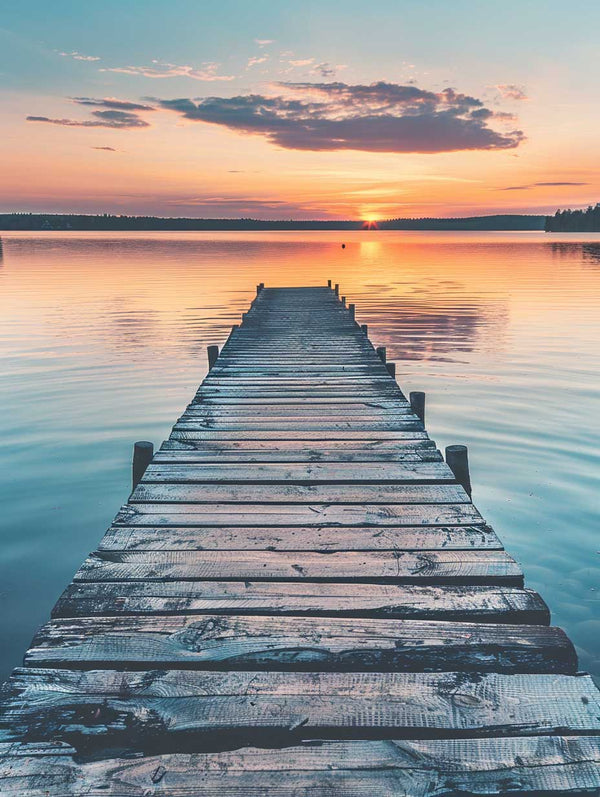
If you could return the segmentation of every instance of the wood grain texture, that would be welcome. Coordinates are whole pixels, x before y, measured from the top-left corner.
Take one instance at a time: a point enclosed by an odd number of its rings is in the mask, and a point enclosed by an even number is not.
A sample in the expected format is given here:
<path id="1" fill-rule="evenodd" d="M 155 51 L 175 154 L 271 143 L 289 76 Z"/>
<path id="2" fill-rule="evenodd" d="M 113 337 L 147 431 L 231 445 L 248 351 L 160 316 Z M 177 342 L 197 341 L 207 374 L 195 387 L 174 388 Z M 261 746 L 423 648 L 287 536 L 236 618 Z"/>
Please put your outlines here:
<path id="1" fill-rule="evenodd" d="M 65 591 L 53 609 L 53 618 L 147 614 L 238 614 L 378 617 L 542 625 L 549 625 L 549 610 L 536 592 L 511 587 L 412 585 L 322 582 L 208 581 L 176 580 L 172 581 L 150 581 L 73 582 Z"/>
<path id="2" fill-rule="evenodd" d="M 470 671 L 572 673 L 576 671 L 576 656 L 572 645 L 562 630 L 555 627 L 400 620 L 331 617 L 325 623 L 321 618 L 206 615 L 73 618 L 53 620 L 40 629 L 25 657 L 27 666 L 62 667 L 123 667 L 130 669 L 183 667 L 201 669 L 246 669 L 333 671 L 459 670 Z"/>
<path id="3" fill-rule="evenodd" d="M 155 754 L 141 758 L 111 758 L 83 763 L 68 754 L 69 747 L 9 744 L 0 746 L 0 776 L 6 797 L 46 797 L 51 794 L 75 797 L 137 797 L 154 794 L 164 797 L 247 797 L 253 795 L 284 797 L 362 797 L 367 793 L 376 797 L 435 797 L 454 794 L 467 796 L 505 797 L 508 793 L 539 796 L 596 794 L 600 786 L 600 737 L 540 736 L 527 738 L 361 741 L 309 743 L 280 750 L 243 748 L 235 752 Z"/>

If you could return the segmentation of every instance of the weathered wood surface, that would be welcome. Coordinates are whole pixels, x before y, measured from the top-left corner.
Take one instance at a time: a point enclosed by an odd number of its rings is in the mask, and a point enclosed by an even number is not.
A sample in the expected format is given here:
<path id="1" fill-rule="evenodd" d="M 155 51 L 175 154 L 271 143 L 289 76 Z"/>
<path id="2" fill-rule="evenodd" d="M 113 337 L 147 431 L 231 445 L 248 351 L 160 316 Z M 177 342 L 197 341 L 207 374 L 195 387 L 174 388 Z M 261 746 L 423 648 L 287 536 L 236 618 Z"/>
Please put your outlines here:
<path id="1" fill-rule="evenodd" d="M 443 582 L 503 584 L 522 586 L 522 572 L 520 566 L 504 551 L 485 550 L 467 551 L 352 551 L 330 552 L 308 551 L 209 550 L 203 551 L 158 550 L 154 551 L 98 551 L 88 557 L 74 577 L 75 581 L 95 581 L 197 579 L 274 580 L 278 581 L 301 580 L 350 581 Z"/>
<path id="2" fill-rule="evenodd" d="M 451 526 L 387 527 L 383 530 L 376 527 L 336 527 L 334 534 L 329 527 L 234 527 L 216 528 L 159 526 L 151 527 L 131 527 L 114 525 L 109 528 L 98 547 L 98 551 L 153 550 L 208 550 L 313 551 L 327 552 L 360 550 L 365 551 L 389 550 L 394 551 L 477 550 L 502 550 L 503 546 L 494 531 L 487 525 Z"/>
<path id="3" fill-rule="evenodd" d="M 536 592 L 512 587 L 433 585 L 410 585 L 331 582 L 196 581 L 178 579 L 174 581 L 73 582 L 65 591 L 53 609 L 53 618 L 74 617 L 149 614 L 240 614 L 384 617 L 400 619 L 421 619 L 541 625 L 548 625 L 550 620 L 549 610 Z"/>
<path id="4" fill-rule="evenodd" d="M 74 749 L 67 745 L 6 743 L 0 746 L 0 777 L 6 797 L 46 797 L 50 794 L 66 797 L 145 797 L 153 794 L 162 797 L 248 797 L 252 795 L 287 797 L 309 797 L 335 795 L 342 797 L 400 797 L 437 797 L 451 795 L 498 797 L 509 794 L 540 796 L 596 794 L 600 771 L 600 736 L 561 736 L 363 741 L 359 740 L 310 742 L 282 749 L 247 747 L 229 752 L 174 753 L 136 758 L 119 757 L 83 762 L 73 758 Z"/>
<path id="5" fill-rule="evenodd" d="M 576 656 L 572 645 L 562 630 L 554 627 L 410 620 L 399 620 L 332 617 L 325 622 L 321 618 L 301 617 L 200 615 L 167 616 L 66 618 L 53 620 L 38 631 L 24 659 L 29 666 L 60 667 L 92 667 L 123 666 L 136 669 L 186 667 L 202 669 L 247 669 L 329 671 L 447 670 L 552 673 L 573 673 L 576 669 Z"/>
<path id="6" fill-rule="evenodd" d="M 473 736 L 494 737 L 594 732 L 600 707 L 591 677 L 446 673 L 266 673 L 258 671 L 243 673 L 200 673 L 185 671 L 134 673 L 123 671 L 96 671 L 80 674 L 54 670 L 17 670 L 8 682 L 0 722 L 0 741 L 13 741 L 28 736 L 28 741 L 44 741 L 43 727 L 53 725 L 54 741 L 93 746 L 101 733 L 104 747 L 127 745 L 131 750 L 182 747 L 182 736 L 192 737 L 198 749 L 214 746 L 220 734 L 234 734 L 240 744 L 278 739 L 280 746 L 311 738 L 405 738 Z"/>
<path id="7" fill-rule="evenodd" d="M 561 630 L 550 626 L 550 612 L 538 594 L 523 588 L 523 574 L 456 480 L 373 346 L 334 291 L 326 288 L 263 289 L 227 340 L 211 370 L 99 545 L 78 571 L 3 692 L 0 723 L 0 793 L 14 797 L 240 795 L 373 797 L 597 793 L 600 788 L 600 710 L 598 693 L 589 677 L 577 676 L 574 648 Z"/>

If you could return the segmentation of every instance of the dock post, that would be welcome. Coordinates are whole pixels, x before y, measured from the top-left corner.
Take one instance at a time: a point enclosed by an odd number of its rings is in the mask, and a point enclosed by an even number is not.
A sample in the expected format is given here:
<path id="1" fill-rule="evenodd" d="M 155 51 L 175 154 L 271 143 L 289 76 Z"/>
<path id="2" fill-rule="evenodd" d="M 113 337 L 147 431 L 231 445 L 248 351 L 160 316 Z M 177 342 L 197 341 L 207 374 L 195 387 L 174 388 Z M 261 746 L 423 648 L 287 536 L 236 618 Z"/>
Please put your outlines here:
<path id="1" fill-rule="evenodd" d="M 386 367 L 388 371 L 388 372 L 392 378 L 395 378 L 396 374 L 396 364 L 393 362 L 386 362 Z"/>
<path id="2" fill-rule="evenodd" d="M 336 296 L 339 296 L 339 284 L 336 283 L 334 287 L 334 291 Z"/>
<path id="3" fill-rule="evenodd" d="M 132 491 L 137 487 L 153 457 L 154 447 L 152 442 L 146 441 L 139 441 L 134 443 L 134 449 L 132 467 Z"/>
<path id="4" fill-rule="evenodd" d="M 209 370 L 214 366 L 216 362 L 219 355 L 219 347 L 216 345 L 211 345 L 207 347 L 208 360 Z"/>
<path id="5" fill-rule="evenodd" d="M 331 289 L 332 285 L 332 281 L 333 280 L 329 279 L 327 285 L 327 287 Z"/>
<path id="6" fill-rule="evenodd" d="M 341 298 L 341 302 L 344 306 L 346 303 L 346 296 L 342 296 Z"/>
<path id="7" fill-rule="evenodd" d="M 425 418 L 425 392 L 419 391 L 412 391 L 409 395 L 410 406 L 412 410 L 424 424 Z"/>
<path id="8" fill-rule="evenodd" d="M 387 362 L 386 361 L 386 347 L 384 346 L 378 346 L 376 350 L 377 355 L 378 355 L 383 363 Z"/>
<path id="9" fill-rule="evenodd" d="M 451 445 L 446 447 L 445 452 L 446 463 L 452 471 L 458 483 L 462 485 L 470 498 L 472 493 L 468 459 L 468 450 L 466 445 Z"/>
<path id="10" fill-rule="evenodd" d="M 368 325 L 366 324 L 362 324 L 361 327 L 361 329 L 365 336 L 368 336 Z"/>
<path id="11" fill-rule="evenodd" d="M 260 294 L 264 287 L 264 283 L 261 283 L 256 286 L 256 292 L 257 296 Z"/>
<path id="12" fill-rule="evenodd" d="M 355 304 L 351 302 L 348 306 L 350 317 L 352 321 L 355 321 Z"/>

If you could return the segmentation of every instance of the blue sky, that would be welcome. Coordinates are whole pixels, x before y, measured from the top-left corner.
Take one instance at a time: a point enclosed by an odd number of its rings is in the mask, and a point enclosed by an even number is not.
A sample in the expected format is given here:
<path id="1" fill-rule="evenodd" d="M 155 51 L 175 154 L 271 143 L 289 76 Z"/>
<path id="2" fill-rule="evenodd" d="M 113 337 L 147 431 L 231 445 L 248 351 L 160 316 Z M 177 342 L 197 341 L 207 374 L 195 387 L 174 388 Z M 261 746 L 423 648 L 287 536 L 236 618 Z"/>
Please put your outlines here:
<path id="1" fill-rule="evenodd" d="M 94 210 L 89 181 L 97 182 L 99 209 L 114 195 L 117 208 L 175 215 L 174 206 L 189 215 L 224 214 L 256 206 L 261 215 L 278 207 L 287 215 L 387 214 L 397 206 L 399 215 L 425 215 L 432 182 L 439 215 L 449 215 L 453 195 L 441 184 L 462 181 L 454 204 L 459 215 L 480 207 L 483 212 L 505 209 L 545 212 L 560 204 L 584 204 L 596 199 L 599 176 L 594 151 L 598 96 L 600 3 L 576 1 L 569 4 L 538 0 L 502 2 L 468 0 L 408 2 L 288 2 L 224 0 L 214 4 L 186 1 L 34 2 L 8 5 L 3 11 L 0 30 L 0 66 L 4 110 L 0 127 L 12 165 L 0 198 L 2 209 Z M 443 99 L 412 135 L 406 134 L 407 116 L 415 116 L 415 108 L 395 105 L 393 126 L 382 132 L 382 118 L 373 122 L 374 104 L 354 114 L 358 101 L 355 89 L 378 82 L 391 86 L 413 86 Z M 309 87 L 334 82 L 349 86 L 342 105 L 321 90 L 319 132 L 296 148 L 299 138 L 252 128 L 267 112 L 302 131 L 316 92 Z M 456 136 L 474 129 L 476 117 L 451 108 L 461 125 L 443 142 L 444 130 L 425 127 L 440 122 L 449 89 L 477 100 L 488 115 L 459 152 Z M 73 102 L 74 96 L 157 105 L 137 126 L 105 107 L 100 116 Z M 204 106 L 190 115 L 162 103 L 179 98 L 202 104 L 207 96 L 220 99 L 219 114 L 209 117 Z M 261 98 L 248 117 L 231 124 L 222 114 L 242 113 L 223 101 L 252 94 Z M 272 108 L 272 99 L 289 94 L 280 84 L 303 84 Z M 331 143 L 323 145 L 323 136 L 345 137 L 339 152 Z M 382 197 L 359 204 L 354 190 L 374 198 L 380 185 Z M 508 144 L 488 144 L 492 129 Z M 312 176 L 314 201 L 308 201 L 307 174 Z M 304 112 L 291 115 L 295 100 L 304 102 Z M 112 113 L 118 124 L 100 126 Z M 124 186 L 134 189 L 127 201 Z M 414 138 L 423 135 L 423 148 Z"/>

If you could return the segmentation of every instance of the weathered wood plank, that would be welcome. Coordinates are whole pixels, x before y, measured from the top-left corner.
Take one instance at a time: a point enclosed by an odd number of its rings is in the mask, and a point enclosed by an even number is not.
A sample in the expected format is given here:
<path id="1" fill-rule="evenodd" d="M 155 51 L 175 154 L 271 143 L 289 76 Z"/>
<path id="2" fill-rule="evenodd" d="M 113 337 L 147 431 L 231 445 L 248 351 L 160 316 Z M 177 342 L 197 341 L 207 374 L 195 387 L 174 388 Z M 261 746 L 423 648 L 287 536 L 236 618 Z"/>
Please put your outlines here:
<path id="1" fill-rule="evenodd" d="M 470 499 L 462 486 L 455 484 L 375 484 L 358 482 L 335 484 L 320 482 L 305 484 L 271 483 L 208 483 L 204 484 L 152 483 L 142 481 L 135 489 L 130 498 L 130 503 L 185 503 L 230 502 L 267 504 L 324 502 L 385 504 L 385 503 L 425 505 L 432 504 L 469 504 Z"/>
<path id="2" fill-rule="evenodd" d="M 501 584 L 521 586 L 523 575 L 519 565 L 504 551 L 364 551 L 323 552 L 301 551 L 293 552 L 249 550 L 204 550 L 157 550 L 153 551 L 104 551 L 90 554 L 73 578 L 78 581 L 210 579 L 261 580 L 304 580 L 389 581 L 398 583 L 416 581 Z"/>
<path id="3" fill-rule="evenodd" d="M 444 462 L 424 463 L 368 463 L 362 462 L 357 464 L 349 463 L 321 464 L 317 463 L 305 464 L 257 464 L 249 466 L 244 464 L 214 464 L 210 465 L 176 464 L 150 464 L 146 470 L 143 479 L 144 483 L 192 483 L 248 481 L 332 483 L 357 482 L 361 483 L 372 482 L 379 484 L 389 483 L 432 482 L 455 482 L 455 476 Z"/>
<path id="4" fill-rule="evenodd" d="M 440 550 L 502 550 L 503 546 L 491 526 L 408 527 L 379 529 L 371 527 L 357 528 L 283 527 L 248 528 L 243 527 L 213 528 L 166 527 L 162 526 L 137 528 L 133 527 L 111 526 L 99 544 L 99 550 L 242 550 L 323 551 L 327 552 L 346 551 L 393 550 L 397 551 Z"/>
<path id="5" fill-rule="evenodd" d="M 382 431 L 364 432 L 352 430 L 343 430 L 327 431 L 323 430 L 307 431 L 240 431 L 224 430 L 216 432 L 209 430 L 192 431 L 188 430 L 174 430 L 169 437 L 175 440 L 246 440 L 253 441 L 268 440 L 272 441 L 283 440 L 303 440 L 308 446 L 313 441 L 324 441 L 328 443 L 333 440 L 356 441 L 366 441 L 374 445 L 380 441 L 427 440 L 429 435 L 424 431 L 416 429 L 403 431 Z"/>
<path id="6" fill-rule="evenodd" d="M 487 586 L 438 586 L 319 582 L 190 581 L 178 580 L 157 582 L 74 582 L 65 591 L 54 608 L 52 616 L 57 618 L 78 616 L 142 614 L 242 614 L 379 617 L 541 625 L 549 625 L 549 610 L 536 592 L 516 588 Z"/>
<path id="7" fill-rule="evenodd" d="M 554 627 L 416 620 L 399 620 L 331 617 L 324 623 L 322 618 L 209 615 L 154 616 L 74 618 L 53 620 L 39 630 L 24 658 L 27 666 L 90 668 L 120 666 L 130 669 L 180 667 L 213 670 L 260 669 L 301 671 L 391 671 L 404 670 L 502 672 L 575 673 L 578 660 L 572 645 L 562 630 Z"/>
<path id="8" fill-rule="evenodd" d="M 351 738 L 474 737 L 530 736 L 557 733 L 594 733 L 600 707 L 595 686 L 589 676 L 545 675 L 447 672 L 441 673 L 320 673 L 147 671 L 138 673 L 115 670 L 84 672 L 65 670 L 18 669 L 10 676 L 0 717 L 1 740 L 62 741 L 82 746 L 101 737 L 104 747 L 125 742 L 130 750 L 171 748 L 173 737 L 193 736 L 196 748 L 215 748 L 219 742 L 208 735 L 220 736 L 225 747 L 228 735 L 239 744 L 269 740 L 277 747 L 302 739 L 347 737 Z M 277 745 L 274 733 L 281 734 Z"/>
<path id="9" fill-rule="evenodd" d="M 69 797 L 133 797 L 153 793 L 168 797 L 247 797 L 251 795 L 276 795 L 280 797 L 361 797 L 368 794 L 378 797 L 435 797 L 452 794 L 474 797 L 514 794 L 535 796 L 596 794 L 600 786 L 600 737 L 562 736 L 539 736 L 489 739 L 349 741 L 312 743 L 281 749 L 244 748 L 234 752 L 186 753 L 146 756 L 142 758 L 112 758 L 84 763 L 73 759 L 64 749 L 35 745 L 5 745 L 0 748 L 0 775 L 7 797 L 44 797 L 51 793 Z"/>
<path id="10" fill-rule="evenodd" d="M 116 525 L 139 526 L 249 526 L 321 526 L 362 526 L 394 527 L 411 526 L 434 526 L 483 524 L 484 520 L 472 504 L 325 504 L 314 502 L 310 504 L 244 504 L 130 503 L 121 508 L 114 521 Z"/>

